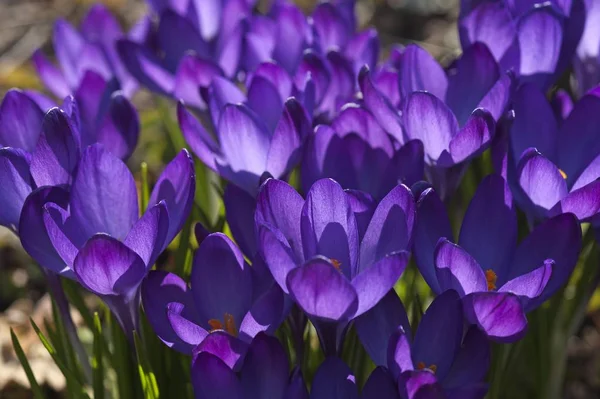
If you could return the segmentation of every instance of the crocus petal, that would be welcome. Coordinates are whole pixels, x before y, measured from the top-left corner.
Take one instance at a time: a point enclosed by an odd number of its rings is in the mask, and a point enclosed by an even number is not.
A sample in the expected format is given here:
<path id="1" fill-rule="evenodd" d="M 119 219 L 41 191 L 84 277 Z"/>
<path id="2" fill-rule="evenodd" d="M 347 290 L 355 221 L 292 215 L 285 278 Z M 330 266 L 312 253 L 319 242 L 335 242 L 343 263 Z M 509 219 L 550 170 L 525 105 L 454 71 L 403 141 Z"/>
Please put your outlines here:
<path id="1" fill-rule="evenodd" d="M 161 61 L 144 46 L 131 40 L 121 39 L 117 42 L 117 49 L 122 61 L 131 75 L 144 86 L 153 91 L 163 94 L 167 94 L 171 93 L 174 87 L 174 76 L 161 65 Z"/>
<path id="2" fill-rule="evenodd" d="M 407 371 L 401 374 L 398 379 L 398 385 L 401 396 L 408 399 L 447 399 L 444 391 L 435 374 L 428 371 L 413 370 L 415 371 Z"/>
<path id="3" fill-rule="evenodd" d="M 490 145 L 495 129 L 495 121 L 488 111 L 481 109 L 475 109 L 465 124 L 451 140 L 449 144 L 449 154 L 443 154 L 438 163 L 443 166 L 451 166 L 468 160 L 482 153 Z"/>
<path id="4" fill-rule="evenodd" d="M 223 320 L 224 314 L 230 314 L 237 325 L 242 321 L 252 302 L 252 283 L 249 266 L 244 260 L 242 253 L 228 237 L 220 233 L 216 233 L 208 236 L 201 244 L 194 257 L 191 279 L 192 291 L 199 315 L 203 323 L 207 323 L 211 319 Z"/>
<path id="5" fill-rule="evenodd" d="M 439 63 L 424 49 L 417 45 L 409 45 L 404 50 L 399 70 L 399 83 L 401 98 L 406 99 L 412 92 L 419 91 L 427 91 L 439 99 L 445 99 L 448 86 L 448 82 L 445 72 Z"/>
<path id="6" fill-rule="evenodd" d="M 326 259 L 319 257 L 311 260 L 304 265 L 290 271 L 287 276 L 287 286 L 293 299 L 308 315 L 328 320 L 337 321 L 350 317 L 356 312 L 358 303 L 357 294 L 350 282 Z"/>
<path id="7" fill-rule="evenodd" d="M 413 92 L 408 96 L 404 116 L 404 124 L 406 131 L 406 135 L 411 139 L 418 139 L 423 142 L 425 153 L 427 163 L 435 163 L 442 153 L 447 150 L 453 137 L 458 133 L 458 124 L 450 109 L 439 99 L 433 95 L 427 92 Z"/>
<path id="8" fill-rule="evenodd" d="M 202 57 L 209 55 L 208 45 L 202 38 L 190 20 L 168 9 L 160 15 L 160 20 L 157 35 L 158 46 L 164 53 L 164 57 L 167 68 L 171 71 L 175 71 L 186 52 L 190 51 Z"/>
<path id="9" fill-rule="evenodd" d="M 352 37 L 345 47 L 344 52 L 346 56 L 354 61 L 355 73 L 358 73 L 361 67 L 365 65 L 373 68 L 376 66 L 380 52 L 380 43 L 376 28 L 370 28 L 358 33 Z"/>
<path id="10" fill-rule="evenodd" d="M 433 189 L 427 188 L 420 196 L 417 202 L 417 221 L 415 226 L 414 249 L 414 254 L 419 269 L 425 280 L 435 293 L 441 293 L 441 289 L 436 276 L 436 268 L 434 262 L 434 251 L 439 239 L 443 237 L 451 239 L 453 236 L 450 222 L 443 203 L 437 194 Z"/>
<path id="11" fill-rule="evenodd" d="M 481 43 L 476 43 L 467 48 L 461 57 L 452 67 L 450 75 L 448 79 L 448 88 L 445 100 L 454 113 L 460 125 L 465 123 L 473 110 L 477 107 L 479 103 L 495 84 L 500 77 L 500 73 L 499 68 L 492 54 L 485 44 Z"/>
<path id="12" fill-rule="evenodd" d="M 319 254 L 340 262 L 340 270 L 348 277 L 354 276 L 357 264 L 359 248 L 356 220 L 343 190 L 338 183 L 330 179 L 323 179 L 318 181 L 311 187 L 302 210 L 301 223 L 302 240 L 305 260 Z"/>
<path id="13" fill-rule="evenodd" d="M 556 206 L 550 210 L 550 215 L 557 215 L 557 214 L 570 212 L 576 215 L 580 221 L 586 221 L 600 212 L 600 179 L 593 182 L 573 191 L 560 200 Z"/>
<path id="14" fill-rule="evenodd" d="M 65 112 L 55 107 L 45 115 L 42 125 L 42 133 L 33 152 L 31 162 L 31 173 L 35 181 L 38 186 L 67 184 L 71 183 L 72 175 L 79 161 L 80 151 L 75 134 L 69 118 Z"/>
<path id="15" fill-rule="evenodd" d="M 409 371 L 414 369 L 411 348 L 410 338 L 409 336 L 402 327 L 398 327 L 396 331 L 391 335 L 388 341 L 387 356 L 387 366 L 396 380 L 400 374 L 405 371 Z"/>
<path id="16" fill-rule="evenodd" d="M 81 284 L 91 291 L 99 295 L 109 295 L 114 296 L 121 295 L 129 297 L 142 281 L 146 274 L 146 266 L 140 257 L 132 250 L 116 239 L 104 234 L 97 234 L 88 240 L 75 259 L 74 264 L 74 271 Z"/>
<path id="17" fill-rule="evenodd" d="M 412 348 L 412 355 L 413 363 L 423 362 L 427 365 L 437 365 L 436 375 L 441 381 L 449 371 L 455 356 L 460 347 L 463 330 L 463 321 L 460 298 L 454 290 L 449 290 L 436 297 L 423 316 L 416 332 Z"/>
<path id="18" fill-rule="evenodd" d="M 257 240 L 254 221 L 254 213 L 257 205 L 255 197 L 234 184 L 228 184 L 223 195 L 223 201 L 225 208 L 226 219 L 234 239 L 237 244 L 245 255 L 251 258 L 257 253 Z"/>
<path id="19" fill-rule="evenodd" d="M 496 82 L 479 103 L 478 107 L 487 110 L 492 116 L 495 121 L 500 121 L 508 106 L 512 98 L 513 93 L 516 81 L 514 74 L 509 71 L 500 77 L 500 79 Z"/>
<path id="20" fill-rule="evenodd" d="M 295 367 L 290 378 L 290 382 L 283 398 L 294 399 L 309 399 L 308 391 L 301 372 L 299 368 Z"/>
<path id="21" fill-rule="evenodd" d="M 63 98 L 70 94 L 71 90 L 61 71 L 58 70 L 43 54 L 41 50 L 37 50 L 32 56 L 32 60 L 37 73 L 44 84 L 56 97 Z"/>
<path id="22" fill-rule="evenodd" d="M 355 82 L 353 67 L 348 59 L 346 59 L 339 51 L 329 51 L 326 56 L 326 61 L 328 62 L 331 75 L 327 89 L 318 107 L 318 112 L 323 112 L 327 118 L 331 118 L 334 114 L 342 105 L 346 103 L 353 93 Z"/>
<path id="23" fill-rule="evenodd" d="M 563 89 L 559 89 L 555 94 L 551 102 L 552 108 L 555 114 L 559 119 L 564 121 L 569 115 L 573 109 L 575 104 L 571 96 L 567 91 Z"/>
<path id="24" fill-rule="evenodd" d="M 522 306 L 518 297 L 509 293 L 489 292 L 480 292 L 467 295 L 463 300 L 465 316 L 469 322 L 478 326 L 487 336 L 491 340 L 503 343 L 514 342 L 522 338 L 526 331 L 527 327 L 527 320 Z"/>
<path id="25" fill-rule="evenodd" d="M 385 95 L 382 94 L 373 83 L 368 67 L 364 66 L 360 71 L 358 76 L 358 80 L 361 90 L 365 107 L 372 113 L 382 127 L 400 143 L 404 143 L 404 138 L 403 131 L 401 127 L 401 118 L 398 111 Z"/>
<path id="26" fill-rule="evenodd" d="M 274 279 L 286 294 L 289 292 L 288 289 L 286 279 L 290 271 L 297 267 L 300 260 L 295 257 L 293 251 L 288 242 L 281 232 L 281 231 L 273 228 L 268 225 L 258 225 L 258 237 L 260 253 L 268 267 Z"/>
<path id="27" fill-rule="evenodd" d="M 270 288 L 261 296 L 255 300 L 252 306 L 241 322 L 240 327 L 240 337 L 250 340 L 261 332 L 265 332 L 271 335 L 278 327 L 283 318 L 284 302 L 285 302 L 283 292 L 277 284 L 272 284 Z"/>
<path id="28" fill-rule="evenodd" d="M 394 151 L 392 141 L 369 111 L 355 104 L 350 103 L 345 105 L 341 111 L 336 117 L 331 126 L 339 136 L 343 137 L 350 134 L 355 133 L 367 142 L 372 148 L 383 150 L 388 157 L 392 156 Z"/>
<path id="29" fill-rule="evenodd" d="M 552 162 L 534 149 L 528 149 L 522 156 L 519 162 L 517 173 L 519 184 L 533 205 L 542 210 L 549 210 L 559 201 L 565 197 L 568 193 L 567 184 L 560 171 Z"/>
<path id="30" fill-rule="evenodd" d="M 550 83 L 549 78 L 554 73 L 559 59 L 561 44 L 563 39 L 562 24 L 561 18 L 550 5 L 547 6 L 537 7 L 527 14 L 519 19 L 518 26 L 518 39 L 521 57 L 520 62 L 520 72 L 524 81 L 531 81 L 542 87 L 547 87 Z"/>
<path id="31" fill-rule="evenodd" d="M 11 89 L 5 95 L 0 106 L 0 145 L 7 147 L 13 147 L 21 149 L 32 153 L 36 146 L 42 127 L 42 121 L 44 117 L 43 110 L 25 93 L 19 90 Z"/>
<path id="32" fill-rule="evenodd" d="M 212 62 L 192 54 L 185 54 L 179 63 L 176 71 L 173 95 L 176 98 L 184 101 L 191 106 L 204 110 L 207 106 L 200 93 L 200 89 L 208 87 L 215 76 L 221 76 L 223 73 L 220 67 Z"/>
<path id="33" fill-rule="evenodd" d="M 143 216 L 134 224 L 123 243 L 135 251 L 145 263 L 148 269 L 152 268 L 158 257 L 166 245 L 165 240 L 168 231 L 169 223 L 169 216 L 166 202 L 162 201 L 157 204 L 147 209 Z"/>
<path id="34" fill-rule="evenodd" d="M 69 23 L 63 19 L 60 19 L 55 22 L 53 33 L 53 40 L 57 58 L 65 74 L 65 77 L 71 87 L 75 87 L 78 79 L 78 68 L 81 54 L 84 49 L 86 43 L 77 30 Z"/>
<path id="35" fill-rule="evenodd" d="M 358 391 L 355 382 L 355 378 L 350 369 L 341 359 L 334 357 L 328 357 L 318 368 L 313 381 L 310 399 L 358 399 Z"/>
<path id="36" fill-rule="evenodd" d="M 391 335 L 397 332 L 399 325 L 410 340 L 410 327 L 407 315 L 403 305 L 395 291 L 391 290 L 379 301 L 377 305 L 362 315 L 356 318 L 355 325 L 359 338 L 365 349 L 375 364 L 379 366 L 388 366 L 388 343 Z"/>
<path id="37" fill-rule="evenodd" d="M 283 103 L 285 99 L 281 97 L 277 87 L 270 81 L 261 76 L 254 76 L 248 88 L 248 105 L 264 122 L 269 130 L 270 131 L 274 131 L 281 116 L 283 108 Z"/>
<path id="38" fill-rule="evenodd" d="M 374 263 L 361 271 L 351 282 L 354 287 L 358 296 L 358 308 L 355 314 L 355 317 L 360 315 L 367 311 L 377 304 L 385 295 L 388 291 L 392 289 L 400 277 L 409 261 L 409 253 L 405 251 L 389 254 Z"/>
<path id="39" fill-rule="evenodd" d="M 103 76 L 93 71 L 85 71 L 73 96 L 70 96 L 65 99 L 61 108 L 70 115 L 72 119 L 77 120 L 72 124 L 80 130 L 80 144 L 83 149 L 97 141 L 97 131 L 99 127 L 99 122 L 104 122 L 103 119 L 107 113 L 110 97 L 114 91 L 118 90 L 118 84 L 116 80 L 107 81 Z"/>
<path id="40" fill-rule="evenodd" d="M 182 228 L 191 210 L 195 193 L 195 170 L 193 160 L 187 150 L 183 149 L 165 168 L 159 178 L 150 196 L 148 204 L 153 205 L 158 203 L 164 200 L 168 210 L 169 224 L 168 229 L 168 233 L 166 234 L 164 248 L 172 241 Z"/>
<path id="41" fill-rule="evenodd" d="M 313 25 L 316 31 L 322 50 L 325 51 L 332 49 L 343 49 L 345 46 L 350 36 L 350 32 L 344 20 L 335 6 L 329 3 L 322 3 L 317 6 L 314 11 L 312 17 L 313 21 Z"/>
<path id="42" fill-rule="evenodd" d="M 357 190 L 346 190 L 346 193 L 350 207 L 355 216 L 359 236 L 359 240 L 362 240 L 367 230 L 369 224 L 377 206 L 377 202 L 370 194 Z"/>
<path id="43" fill-rule="evenodd" d="M 189 306 L 190 300 L 190 296 L 187 296 L 188 303 L 171 302 L 167 304 L 166 308 L 167 322 L 177 337 L 185 346 L 184 348 L 191 347 L 192 351 L 198 345 L 206 338 L 209 333 L 197 323 L 197 313 L 191 313 L 192 307 Z"/>
<path id="44" fill-rule="evenodd" d="M 186 108 L 182 101 L 177 104 L 177 114 L 180 128 L 184 137 L 194 153 L 207 166 L 214 171 L 218 171 L 216 161 L 221 158 L 220 151 L 218 145 L 213 138 L 202 125 Z"/>
<path id="45" fill-rule="evenodd" d="M 424 150 L 423 143 L 419 140 L 412 140 L 405 143 L 400 149 L 396 151 L 388 166 L 384 172 L 384 177 L 381 183 L 380 195 L 387 193 L 400 182 L 410 186 L 423 179 L 424 171 Z"/>
<path id="46" fill-rule="evenodd" d="M 73 268 L 74 260 L 79 250 L 85 243 L 79 228 L 70 216 L 67 210 L 56 204 L 52 203 L 48 203 L 44 205 L 44 212 L 43 216 L 44 222 L 44 226 L 46 230 L 54 248 L 64 261 L 68 267 Z"/>
<path id="47" fill-rule="evenodd" d="M 200 352 L 194 359 L 191 370 L 191 377 L 195 398 L 200 399 L 240 399 L 244 398 L 244 391 L 241 384 L 236 375 L 219 357 L 207 352 Z"/>
<path id="48" fill-rule="evenodd" d="M 526 308 L 527 299 L 533 299 L 539 296 L 545 288 L 551 276 L 554 265 L 554 261 L 548 258 L 543 265 L 528 273 L 517 277 L 505 283 L 498 291 L 501 292 L 507 292 L 522 297 L 523 304 Z"/>
<path id="49" fill-rule="evenodd" d="M 199 354 L 207 352 L 213 354 L 219 358 L 231 369 L 237 372 L 241 367 L 242 360 L 247 350 L 248 345 L 244 342 L 228 333 L 221 330 L 217 330 L 206 336 L 204 340 L 194 349 L 194 360 Z"/>
<path id="50" fill-rule="evenodd" d="M 492 268 L 497 274 L 501 274 L 511 257 L 516 245 L 517 235 L 517 218 L 508 186 L 502 177 L 497 175 L 490 175 L 481 182 L 469 205 L 462 224 L 458 243 L 463 248 L 485 269 Z M 481 224 L 481 220 L 485 220 L 485 228 Z"/>
<path id="51" fill-rule="evenodd" d="M 444 379 L 444 385 L 449 388 L 452 387 L 463 387 L 474 382 L 483 381 L 488 371 L 490 365 L 491 351 L 491 346 L 484 333 L 475 327 L 471 327 L 466 333 L 461 347 L 457 355 L 454 360 L 451 370 Z"/>
<path id="52" fill-rule="evenodd" d="M 332 72 L 324 56 L 310 49 L 304 52 L 302 59 L 294 77 L 296 86 L 303 89 L 308 77 L 314 82 L 315 96 L 315 102 L 320 105 L 329 87 L 330 82 L 332 79 Z"/>
<path id="53" fill-rule="evenodd" d="M 436 247 L 434 255 L 437 279 L 442 290 L 452 289 L 458 292 L 462 296 L 473 292 L 486 291 L 487 289 L 486 278 L 481 267 L 473 257 L 463 249 L 457 245 L 452 243 L 445 238 L 441 238 Z"/>
<path id="54" fill-rule="evenodd" d="M 241 383 L 243 388 L 244 395 L 251 398 L 283 398 L 288 384 L 288 360 L 286 354 L 277 338 L 268 336 L 264 334 L 259 334 L 253 340 L 248 349 L 240 376 Z"/>
<path id="55" fill-rule="evenodd" d="M 19 235 L 24 249 L 43 267 L 63 276 L 70 278 L 75 278 L 73 271 L 70 267 L 66 266 L 63 260 L 56 251 L 44 227 L 43 208 L 46 203 L 55 203 L 65 208 L 68 206 L 69 194 L 63 187 L 42 187 L 33 191 L 25 200 L 19 221 Z"/>
<path id="56" fill-rule="evenodd" d="M 90 237 L 98 232 L 106 233 L 117 239 L 124 239 L 138 218 L 138 208 L 137 191 L 133 177 L 125 164 L 119 159 L 108 152 L 100 145 L 95 145 L 87 148 L 83 153 L 71 191 L 71 214 L 85 236 Z"/>
<path id="57" fill-rule="evenodd" d="M 394 379 L 385 367 L 379 366 L 372 371 L 362 391 L 361 396 L 362 399 L 400 399 L 397 387 Z"/>
<path id="58" fill-rule="evenodd" d="M 22 208 L 27 197 L 32 190 L 33 186 L 33 181 L 29 171 L 29 155 L 20 149 L 8 148 L 0 148 L 0 186 L 3 188 L 0 192 L 0 202 L 2 205 L 0 208 L 0 225 L 16 230 L 19 224 L 19 220 Z"/>
<path id="59" fill-rule="evenodd" d="M 306 40 L 305 35 L 309 28 L 306 18 L 300 9 L 293 4 L 288 4 L 283 2 L 273 5 L 275 20 L 280 21 L 277 25 L 277 35 L 278 39 L 273 50 L 273 58 L 291 74 L 294 73 L 301 59 Z"/>
<path id="60" fill-rule="evenodd" d="M 192 354 L 193 346 L 179 338 L 177 334 L 173 329 L 167 315 L 167 305 L 171 303 L 179 303 L 184 305 L 181 314 L 187 318 L 192 320 L 197 317 L 191 294 L 185 282 L 178 276 L 174 274 L 161 271 L 150 271 L 147 277 L 142 284 L 142 301 L 145 313 L 154 331 L 163 342 L 168 346 L 180 352 L 187 354 Z"/>
<path id="61" fill-rule="evenodd" d="M 221 113 L 227 104 L 232 104 L 245 103 L 247 99 L 245 95 L 238 87 L 235 83 L 224 77 L 218 76 L 213 78 L 213 80 L 208 90 L 208 99 L 210 112 L 213 123 L 218 125 L 221 117 Z"/>
<path id="62" fill-rule="evenodd" d="M 97 135 L 97 141 L 105 146 L 105 148 L 116 156 L 122 159 L 128 159 L 132 154 L 137 144 L 140 130 L 140 124 L 137 112 L 133 105 L 125 96 L 122 92 L 115 92 L 110 95 L 109 104 L 103 121 L 101 121 Z"/>

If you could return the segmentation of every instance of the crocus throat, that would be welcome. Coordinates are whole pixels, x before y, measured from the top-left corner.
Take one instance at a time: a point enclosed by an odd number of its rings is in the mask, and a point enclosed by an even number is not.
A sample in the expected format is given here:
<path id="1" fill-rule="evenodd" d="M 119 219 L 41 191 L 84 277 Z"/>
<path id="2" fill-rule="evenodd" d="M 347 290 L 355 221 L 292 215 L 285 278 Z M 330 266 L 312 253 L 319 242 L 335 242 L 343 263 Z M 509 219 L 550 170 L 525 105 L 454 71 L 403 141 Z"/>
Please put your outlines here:
<path id="1" fill-rule="evenodd" d="M 336 270 L 341 271 L 341 262 L 339 260 L 332 258 L 330 260 L 333 266 Z"/>
<path id="2" fill-rule="evenodd" d="M 562 178 L 566 180 L 567 178 L 567 174 L 561 169 L 559 169 L 559 173 L 561 174 Z"/>
<path id="3" fill-rule="evenodd" d="M 417 369 L 420 370 L 426 370 L 430 371 L 435 374 L 437 367 L 435 364 L 433 364 L 427 367 L 425 363 L 423 362 L 418 362 L 417 365 Z"/>
<path id="4" fill-rule="evenodd" d="M 237 336 L 238 332 L 235 323 L 234 317 L 230 313 L 225 313 L 223 318 L 224 324 L 218 319 L 211 319 L 207 322 L 211 326 L 210 332 L 213 332 L 217 330 L 223 330 L 227 332 L 233 336 Z"/>
<path id="5" fill-rule="evenodd" d="M 496 285 L 497 277 L 496 273 L 493 270 L 489 269 L 485 271 L 485 275 L 487 283 L 487 287 L 488 291 L 492 291 L 496 289 Z"/>

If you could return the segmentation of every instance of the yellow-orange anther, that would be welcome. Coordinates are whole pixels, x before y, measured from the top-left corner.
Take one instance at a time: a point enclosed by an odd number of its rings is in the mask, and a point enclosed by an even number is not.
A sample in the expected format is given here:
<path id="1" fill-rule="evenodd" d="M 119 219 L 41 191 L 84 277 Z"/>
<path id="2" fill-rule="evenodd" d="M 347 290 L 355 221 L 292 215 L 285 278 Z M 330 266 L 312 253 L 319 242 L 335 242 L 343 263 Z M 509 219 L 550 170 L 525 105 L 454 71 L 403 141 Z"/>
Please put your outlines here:
<path id="1" fill-rule="evenodd" d="M 562 178 L 566 180 L 567 178 L 567 174 L 561 169 L 559 169 L 559 173 L 561 174 Z"/>
<path id="2" fill-rule="evenodd" d="M 425 363 L 423 362 L 418 362 L 416 368 L 417 366 L 417 370 L 422 370 L 427 369 L 433 373 L 434 373 L 434 375 L 437 370 L 437 366 L 434 364 L 431 365 L 427 367 Z"/>
<path id="3" fill-rule="evenodd" d="M 208 322 L 211 328 L 211 332 L 215 330 L 222 330 L 223 328 L 221 321 L 217 319 L 210 319 Z"/>
<path id="4" fill-rule="evenodd" d="M 496 286 L 497 276 L 493 270 L 489 269 L 485 271 L 485 275 L 487 283 L 487 287 L 488 291 L 496 290 Z"/>
<path id="5" fill-rule="evenodd" d="M 217 319 L 211 319 L 207 322 L 211 326 L 210 332 L 217 330 L 223 330 L 227 332 L 233 336 L 237 336 L 238 332 L 235 323 L 234 317 L 230 313 L 225 313 L 223 320 L 224 320 L 224 323 Z"/>
<path id="6" fill-rule="evenodd" d="M 341 262 L 339 260 L 331 258 L 330 260 L 336 270 L 341 271 Z"/>

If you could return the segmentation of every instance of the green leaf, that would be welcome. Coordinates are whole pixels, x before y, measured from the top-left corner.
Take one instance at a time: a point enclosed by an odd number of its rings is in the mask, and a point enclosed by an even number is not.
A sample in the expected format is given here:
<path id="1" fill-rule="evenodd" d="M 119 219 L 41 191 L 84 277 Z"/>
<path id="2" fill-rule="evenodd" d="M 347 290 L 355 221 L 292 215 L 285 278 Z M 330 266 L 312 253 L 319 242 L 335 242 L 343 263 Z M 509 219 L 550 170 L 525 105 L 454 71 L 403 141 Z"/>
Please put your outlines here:
<path id="1" fill-rule="evenodd" d="M 93 385 L 94 399 L 103 399 L 105 391 L 104 384 L 104 367 L 103 360 L 104 338 L 102 334 L 102 328 L 98 313 L 94 312 L 94 327 L 93 332 L 94 336 L 92 365 L 93 379 Z"/>
<path id="2" fill-rule="evenodd" d="M 138 332 L 134 332 L 134 338 L 138 364 L 138 370 L 145 399 L 158 399 L 160 395 L 155 374 L 152 370 L 144 349 L 144 347 L 139 338 Z"/>
<path id="3" fill-rule="evenodd" d="M 20 344 L 18 339 L 14 333 L 12 327 L 10 330 L 12 343 L 13 347 L 18 358 L 24 370 L 30 385 L 33 396 L 34 399 L 44 399 L 45 397 L 39 385 L 36 380 L 29 363 Z"/>
<path id="4" fill-rule="evenodd" d="M 142 162 L 140 166 L 141 182 L 140 214 L 144 213 L 148 206 L 149 198 L 149 192 L 150 194 L 148 179 L 148 165 L 146 162 Z"/>

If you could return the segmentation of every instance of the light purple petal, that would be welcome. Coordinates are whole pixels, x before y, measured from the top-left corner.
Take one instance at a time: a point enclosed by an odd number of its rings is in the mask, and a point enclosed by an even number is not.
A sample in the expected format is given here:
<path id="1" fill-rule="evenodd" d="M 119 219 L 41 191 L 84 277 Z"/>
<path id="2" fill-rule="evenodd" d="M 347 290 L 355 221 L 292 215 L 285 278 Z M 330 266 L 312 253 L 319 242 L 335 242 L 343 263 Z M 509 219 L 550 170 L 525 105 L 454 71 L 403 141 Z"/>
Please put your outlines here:
<path id="1" fill-rule="evenodd" d="M 314 11 L 312 17 L 313 23 L 321 48 L 321 50 L 325 52 L 332 49 L 343 49 L 350 37 L 350 31 L 338 9 L 332 3 L 322 3 L 317 6 Z"/>
<path id="2" fill-rule="evenodd" d="M 405 371 L 410 371 L 414 369 L 411 348 L 410 335 L 400 326 L 390 337 L 388 341 L 387 356 L 387 366 L 396 380 L 400 374 Z"/>
<path id="3" fill-rule="evenodd" d="M 487 291 L 486 277 L 481 267 L 473 257 L 463 249 L 457 245 L 452 243 L 445 238 L 441 238 L 436 248 L 434 256 L 435 260 L 437 279 L 442 290 L 454 289 L 462 296 L 475 292 Z"/>
<path id="4" fill-rule="evenodd" d="M 495 131 L 495 122 L 490 113 L 482 109 L 476 109 L 471 115 L 464 125 L 452 139 L 449 144 L 449 157 L 444 154 L 440 157 L 439 164 L 443 166 L 451 166 L 468 160 L 482 153 L 491 143 L 492 138 Z"/>
<path id="5" fill-rule="evenodd" d="M 198 120 L 187 110 L 183 102 L 179 102 L 177 108 L 177 114 L 180 127 L 184 137 L 194 153 L 207 166 L 217 172 L 217 159 L 221 158 L 219 146 Z"/>
<path id="6" fill-rule="evenodd" d="M 472 293 L 464 298 L 464 304 L 465 316 L 469 322 L 476 325 L 486 334 L 488 338 L 494 341 L 504 343 L 514 342 L 520 339 L 526 333 L 527 325 L 527 320 L 522 306 L 517 296 L 508 293 L 490 292 L 480 293 Z"/>
<path id="7" fill-rule="evenodd" d="M 543 262 L 545 264 L 530 272 L 507 281 L 498 291 L 511 293 L 515 295 L 531 299 L 535 298 L 541 294 L 545 288 L 551 276 L 554 265 L 554 260 L 549 259 Z"/>
<path id="8" fill-rule="evenodd" d="M 165 240 L 168 231 L 169 223 L 169 213 L 165 201 L 162 201 L 157 204 L 147 209 L 144 214 L 132 227 L 123 243 L 135 251 L 145 263 L 148 269 L 152 268 L 158 257 L 166 245 Z"/>
<path id="9" fill-rule="evenodd" d="M 444 100 L 448 89 L 448 80 L 444 71 L 440 64 L 424 49 L 416 45 L 409 45 L 404 50 L 399 69 L 399 83 L 401 98 L 407 99 L 412 92 L 419 91 L 426 91 L 439 99 Z"/>
<path id="10" fill-rule="evenodd" d="M 252 306 L 241 322 L 240 327 L 240 335 L 250 340 L 262 331 L 268 334 L 273 334 L 283 319 L 284 303 L 284 294 L 281 288 L 277 284 L 273 284 L 265 293 L 255 300 Z"/>
<path id="11" fill-rule="evenodd" d="M 190 348 L 192 352 L 194 348 L 201 343 L 209 335 L 208 331 L 201 327 L 199 322 L 194 320 L 191 316 L 197 317 L 196 313 L 190 314 L 191 307 L 190 306 L 191 299 L 188 295 L 187 299 L 187 303 L 171 302 L 167 304 L 166 309 L 167 323 L 170 328 L 175 334 L 177 340 L 182 342 L 186 351 L 185 354 L 191 354 L 186 350 Z"/>
<path id="12" fill-rule="evenodd" d="M 35 148 L 42 129 L 42 121 L 44 117 L 44 112 L 36 103 L 36 102 L 25 93 L 16 89 L 11 89 L 5 95 L 0 106 L 0 145 L 4 147 L 12 147 L 24 150 L 31 153 Z"/>
<path id="13" fill-rule="evenodd" d="M 570 212 L 576 215 L 580 221 L 586 221 L 600 212 L 600 180 L 595 181 L 569 193 L 556 204 L 555 207 L 550 210 L 550 215 L 556 215 L 560 213 L 565 213 Z"/>
<path id="14" fill-rule="evenodd" d="M 122 159 L 128 159 L 133 153 L 137 144 L 140 131 L 140 124 L 137 112 L 133 105 L 125 96 L 122 92 L 115 92 L 110 97 L 108 108 L 104 119 L 101 123 L 97 135 L 97 141 L 105 146 L 105 148 L 118 157 Z"/>
<path id="15" fill-rule="evenodd" d="M 85 237 L 82 236 L 80 229 L 70 216 L 67 210 L 56 204 L 52 203 L 48 203 L 44 205 L 43 221 L 45 228 L 54 248 L 64 261 L 67 266 L 72 268 L 74 264 L 74 260 L 79 250 L 85 243 Z"/>
<path id="16" fill-rule="evenodd" d="M 207 105 L 200 94 L 200 89 L 208 87 L 215 76 L 221 76 L 223 73 L 220 67 L 212 62 L 191 54 L 185 54 L 178 65 L 175 77 L 174 89 L 173 93 L 174 97 L 186 102 L 187 104 L 202 110 L 206 109 Z"/>
<path id="17" fill-rule="evenodd" d="M 8 227 L 14 230 L 18 228 L 21 211 L 27 197 L 31 192 L 33 188 L 33 180 L 29 171 L 29 156 L 24 151 L 12 148 L 0 148 L 0 185 L 2 189 L 0 193 L 0 225 Z"/>
<path id="18" fill-rule="evenodd" d="M 556 165 L 534 149 L 529 149 L 524 153 L 519 162 L 517 173 L 519 184 L 534 206 L 547 210 L 551 209 L 555 204 L 566 196 L 568 192 L 565 179 Z"/>
<path id="19" fill-rule="evenodd" d="M 71 89 L 64 77 L 62 72 L 57 69 L 43 54 L 41 50 L 36 50 L 32 57 L 32 60 L 37 73 L 44 84 L 56 97 L 63 98 L 71 93 Z"/>
<path id="20" fill-rule="evenodd" d="M 125 39 L 120 39 L 117 43 L 117 49 L 122 61 L 131 75 L 144 86 L 153 91 L 166 95 L 170 94 L 173 90 L 175 82 L 173 74 L 164 68 L 161 61 L 144 46 L 133 41 Z"/>
<path id="21" fill-rule="evenodd" d="M 224 331 L 220 330 L 216 330 L 206 336 L 204 340 L 194 349 L 194 359 L 200 354 L 206 352 L 213 354 L 219 358 L 230 368 L 237 372 L 241 368 L 244 356 L 247 350 L 248 344 Z"/>
<path id="22" fill-rule="evenodd" d="M 267 224 L 261 225 L 257 225 L 258 232 L 259 250 L 274 279 L 281 288 L 286 294 L 289 292 L 286 281 L 289 272 L 296 268 L 301 260 L 295 257 L 292 249 L 289 244 L 288 240 L 284 237 L 281 231 L 271 227 Z"/>

